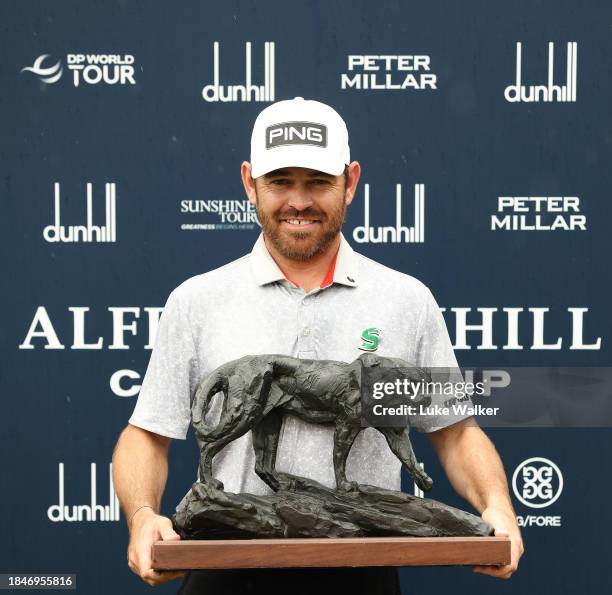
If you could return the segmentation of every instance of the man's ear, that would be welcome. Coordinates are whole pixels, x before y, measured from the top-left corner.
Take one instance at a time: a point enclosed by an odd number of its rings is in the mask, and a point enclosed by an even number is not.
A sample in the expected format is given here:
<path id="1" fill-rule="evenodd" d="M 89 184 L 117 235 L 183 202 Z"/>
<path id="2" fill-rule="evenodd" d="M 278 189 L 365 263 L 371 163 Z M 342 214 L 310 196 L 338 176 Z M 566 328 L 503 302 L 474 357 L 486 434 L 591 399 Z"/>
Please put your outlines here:
<path id="1" fill-rule="evenodd" d="M 251 172 L 251 163 L 244 161 L 241 165 L 241 176 L 244 188 L 248 198 L 249 202 L 254 205 L 256 204 L 256 196 L 255 181 L 252 177 Z"/>
<path id="2" fill-rule="evenodd" d="M 357 161 L 353 161 L 348 165 L 348 169 L 346 182 L 345 195 L 345 204 L 350 205 L 354 197 L 360 177 L 361 171 L 360 165 Z"/>

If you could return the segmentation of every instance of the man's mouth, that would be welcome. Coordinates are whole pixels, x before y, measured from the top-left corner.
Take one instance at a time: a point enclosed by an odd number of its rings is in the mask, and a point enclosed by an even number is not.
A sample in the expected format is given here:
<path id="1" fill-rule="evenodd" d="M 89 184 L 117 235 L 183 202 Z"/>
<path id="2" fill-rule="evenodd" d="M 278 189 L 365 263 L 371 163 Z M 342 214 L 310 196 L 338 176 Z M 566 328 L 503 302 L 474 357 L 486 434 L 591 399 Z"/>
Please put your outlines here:
<path id="1" fill-rule="evenodd" d="M 318 221 L 313 219 L 281 219 L 281 222 L 285 223 L 289 225 L 297 227 L 298 226 L 306 226 L 318 223 Z"/>

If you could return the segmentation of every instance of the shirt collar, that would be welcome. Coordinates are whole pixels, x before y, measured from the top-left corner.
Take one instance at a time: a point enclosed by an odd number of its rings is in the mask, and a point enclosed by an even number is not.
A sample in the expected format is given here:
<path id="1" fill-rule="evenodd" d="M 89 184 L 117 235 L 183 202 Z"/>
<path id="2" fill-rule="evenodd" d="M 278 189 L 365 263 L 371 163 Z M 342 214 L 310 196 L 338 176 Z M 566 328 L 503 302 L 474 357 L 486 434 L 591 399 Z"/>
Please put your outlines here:
<path id="1" fill-rule="evenodd" d="M 262 232 L 255 243 L 250 256 L 250 260 L 256 283 L 261 286 L 286 279 L 284 275 L 269 252 L 264 241 L 263 234 Z M 357 256 L 341 232 L 341 236 L 339 249 L 337 255 L 333 278 L 333 284 L 337 283 L 344 285 L 353 287 L 357 286 Z"/>

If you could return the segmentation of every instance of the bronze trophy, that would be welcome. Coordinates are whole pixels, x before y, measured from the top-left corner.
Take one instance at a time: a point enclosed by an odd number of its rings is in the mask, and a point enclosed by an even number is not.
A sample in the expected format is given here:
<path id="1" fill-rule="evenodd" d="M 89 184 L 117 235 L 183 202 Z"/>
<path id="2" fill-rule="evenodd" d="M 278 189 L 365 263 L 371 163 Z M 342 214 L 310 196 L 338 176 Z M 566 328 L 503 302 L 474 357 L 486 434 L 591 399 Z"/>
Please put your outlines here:
<path id="1" fill-rule="evenodd" d="M 427 377 L 427 370 L 415 368 L 403 360 L 365 353 L 351 363 L 328 360 L 308 360 L 279 355 L 247 356 L 224 364 L 203 379 L 192 400 L 191 416 L 201 456 L 199 479 L 171 518 L 183 541 L 155 543 L 153 550 L 154 567 L 171 569 L 327 566 L 506 564 L 510 561 L 510 540 L 492 536 L 492 528 L 478 516 L 427 498 L 346 480 L 346 461 L 355 439 L 364 428 L 363 368 L 389 371 L 404 378 Z M 274 468 L 284 414 L 290 414 L 310 423 L 334 426 L 333 461 L 336 486 L 335 490 L 310 479 L 279 472 Z M 253 434 L 256 473 L 275 493 L 268 495 L 225 493 L 223 484 L 212 476 L 212 460 L 225 446 L 250 430 Z M 399 458 L 422 491 L 429 491 L 434 483 L 417 462 L 406 427 L 378 427 L 392 452 Z M 212 398 L 220 392 L 224 398 L 220 418 L 215 427 L 209 427 L 205 420 Z M 428 405 L 432 398 L 426 394 L 413 395 L 413 405 Z"/>

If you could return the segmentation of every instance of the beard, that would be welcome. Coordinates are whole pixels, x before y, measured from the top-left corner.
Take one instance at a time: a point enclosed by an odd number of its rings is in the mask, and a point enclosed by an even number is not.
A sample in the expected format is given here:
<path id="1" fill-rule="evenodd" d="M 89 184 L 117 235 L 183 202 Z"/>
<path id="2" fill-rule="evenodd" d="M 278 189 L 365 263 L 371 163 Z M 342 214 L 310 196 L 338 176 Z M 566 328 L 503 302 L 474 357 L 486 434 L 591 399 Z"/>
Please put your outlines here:
<path id="1" fill-rule="evenodd" d="M 310 208 L 300 211 L 290 207 L 270 213 L 265 210 L 258 195 L 255 209 L 263 231 L 266 237 L 280 254 L 286 258 L 299 261 L 307 261 L 325 252 L 338 236 L 345 219 L 347 205 L 341 200 L 338 205 L 327 213 L 314 208 Z M 317 220 L 316 229 L 309 231 L 300 231 L 298 226 L 293 230 L 288 230 L 281 223 L 280 219 L 290 219 L 292 218 L 313 219 Z"/>

